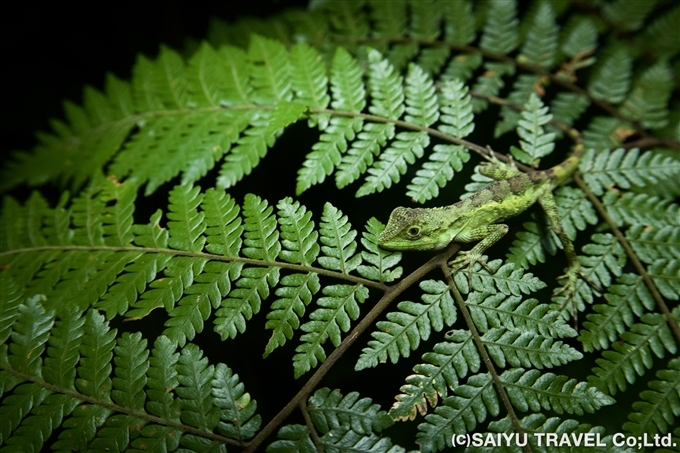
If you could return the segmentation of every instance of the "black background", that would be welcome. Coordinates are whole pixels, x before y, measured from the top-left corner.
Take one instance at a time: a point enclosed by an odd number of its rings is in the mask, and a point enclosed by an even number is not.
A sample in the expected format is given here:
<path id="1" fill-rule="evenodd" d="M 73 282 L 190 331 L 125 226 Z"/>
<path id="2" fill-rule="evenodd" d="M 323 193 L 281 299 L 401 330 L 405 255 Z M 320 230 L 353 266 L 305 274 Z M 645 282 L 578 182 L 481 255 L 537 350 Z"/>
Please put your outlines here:
<path id="1" fill-rule="evenodd" d="M 265 17 L 292 6 L 306 7 L 305 0 L 265 1 L 188 2 L 173 1 L 161 2 L 93 2 L 89 3 L 61 2 L 9 2 L 3 6 L 0 30 L 3 67 L 2 72 L 2 141 L 0 148 L 4 159 L 8 151 L 16 149 L 27 150 L 35 146 L 34 131 L 49 130 L 48 119 L 53 117 L 62 118 L 62 99 L 69 99 L 79 104 L 82 97 L 82 88 L 86 84 L 102 89 L 107 70 L 127 80 L 138 52 L 155 57 L 162 42 L 175 49 L 182 49 L 188 38 L 201 39 L 205 37 L 210 17 L 215 16 L 231 22 L 246 15 Z"/>

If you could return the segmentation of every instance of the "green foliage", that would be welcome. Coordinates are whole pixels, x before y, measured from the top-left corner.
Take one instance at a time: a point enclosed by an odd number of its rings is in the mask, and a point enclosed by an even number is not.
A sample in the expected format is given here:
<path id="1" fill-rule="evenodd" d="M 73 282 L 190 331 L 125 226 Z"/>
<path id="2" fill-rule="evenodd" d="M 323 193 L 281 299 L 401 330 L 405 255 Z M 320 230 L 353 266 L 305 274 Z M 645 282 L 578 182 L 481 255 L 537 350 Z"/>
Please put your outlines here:
<path id="1" fill-rule="evenodd" d="M 544 133 L 542 126 L 547 123 L 552 119 L 552 115 L 547 114 L 548 108 L 544 107 L 538 96 L 532 94 L 526 106 L 526 110 L 522 112 L 522 118 L 519 122 L 517 132 L 521 139 L 521 151 L 514 148 L 511 149 L 515 158 L 521 162 L 529 164 L 535 164 L 541 158 L 551 153 L 555 147 L 553 141 L 556 134 L 550 133 Z"/>
<path id="2" fill-rule="evenodd" d="M 635 435 L 671 434 L 680 412 L 678 350 L 680 313 L 669 301 L 680 299 L 679 138 L 676 102 L 678 41 L 673 38 L 680 8 L 668 2 L 600 2 L 584 10 L 566 2 L 537 1 L 524 10 L 513 1 L 318 1 L 270 19 L 245 19 L 233 25 L 212 21 L 209 39 L 181 53 L 161 45 L 158 57 L 138 56 L 127 82 L 109 75 L 102 91 L 86 86 L 82 105 L 64 102 L 65 119 L 52 121 L 52 133 L 40 133 L 33 152 L 17 152 L 1 171 L 0 254 L 0 441 L 6 451 L 150 451 L 159 452 L 258 451 L 279 452 L 403 452 L 388 436 L 422 416 L 410 446 L 424 452 L 445 450 L 454 434 L 523 432 L 568 435 L 596 434 L 612 449 L 612 434 L 579 419 L 605 405 L 620 404 L 622 430 Z M 360 234 L 353 226 L 373 208 L 381 218 L 403 193 L 415 203 L 448 206 L 481 156 L 506 175 L 557 164 L 581 145 L 584 152 L 576 175 L 553 193 L 565 235 L 576 244 L 580 266 L 576 280 L 559 285 L 563 245 L 535 209 L 511 225 L 504 261 L 502 241 L 468 272 L 429 276 L 438 267 L 445 269 L 453 248 L 431 256 L 382 250 L 377 244 L 386 219 L 368 218 Z M 268 183 L 281 193 L 277 201 L 242 190 L 279 138 L 295 123 L 306 123 L 315 143 L 283 150 L 297 175 L 279 170 Z M 291 399 L 271 421 L 257 413 L 260 389 L 246 366 L 275 354 L 293 359 L 282 371 L 305 382 L 292 392 L 267 375 L 272 394 Z M 319 387 L 330 368 L 329 382 L 376 381 L 397 391 L 390 411 L 353 389 Z M 477 168 L 463 198 L 491 183 Z M 578 361 L 591 372 L 577 380 L 564 365 Z M 300 409 L 305 425 L 291 423 L 291 411 Z M 156 319 L 158 331 L 137 327 Z M 228 364 L 212 350 L 229 350 Z M 631 396 L 633 383 L 645 389 Z"/>
<path id="3" fill-rule="evenodd" d="M 334 430 L 342 430 L 348 424 L 351 430 L 359 434 L 367 435 L 374 431 L 379 432 L 393 424 L 392 420 L 385 411 L 381 411 L 379 405 L 373 404 L 370 398 L 359 399 L 358 392 L 352 392 L 343 397 L 339 390 L 335 389 L 331 392 L 329 388 L 321 388 L 309 400 L 310 414 L 316 426 L 324 433 Z"/>
<path id="4" fill-rule="evenodd" d="M 668 361 L 668 368 L 657 372 L 657 377 L 661 380 L 649 382 L 649 390 L 643 391 L 640 395 L 643 401 L 634 402 L 635 411 L 629 415 L 630 422 L 624 424 L 624 429 L 636 435 L 643 433 L 654 433 L 667 432 L 670 425 L 674 423 L 677 413 L 673 408 L 678 405 L 678 392 L 680 375 L 679 370 L 680 360 L 676 358 Z"/>
<path id="5" fill-rule="evenodd" d="M 440 281 L 428 280 L 420 283 L 421 289 L 425 292 L 422 296 L 423 303 L 419 303 L 407 301 L 400 302 L 397 307 L 399 311 L 388 313 L 388 321 L 378 321 L 377 326 L 380 331 L 371 333 L 375 340 L 371 340 L 363 351 L 355 367 L 356 371 L 375 366 L 380 362 L 386 362 L 388 356 L 392 363 L 396 363 L 400 357 L 409 357 L 411 351 L 417 349 L 421 341 L 427 340 L 433 331 L 438 332 L 446 326 L 452 326 L 456 319 L 456 313 L 453 300 L 448 291 L 448 286 Z"/>
<path id="6" fill-rule="evenodd" d="M 613 344 L 613 350 L 603 351 L 603 358 L 597 360 L 598 367 L 594 369 L 590 381 L 599 388 L 613 395 L 619 390 L 624 391 L 628 383 L 635 383 L 636 375 L 641 375 L 652 366 L 652 359 L 653 355 L 663 359 L 666 351 L 676 355 L 678 346 L 661 314 L 648 313 L 642 316 L 642 322 L 634 324 L 631 328 L 620 336 L 622 343 Z M 679 318 L 676 312 L 675 319 Z"/>
<path id="7" fill-rule="evenodd" d="M 595 153 L 592 149 L 587 151 L 581 163 L 581 167 L 584 171 L 584 179 L 593 192 L 598 195 L 602 195 L 605 188 L 616 186 L 621 189 L 628 189 L 632 186 L 638 186 L 642 187 L 650 184 L 654 184 L 661 180 L 677 178 L 680 173 L 680 160 L 669 156 L 647 152 L 640 154 L 639 150 L 635 148 L 629 151 L 620 148 L 613 151 Z"/>

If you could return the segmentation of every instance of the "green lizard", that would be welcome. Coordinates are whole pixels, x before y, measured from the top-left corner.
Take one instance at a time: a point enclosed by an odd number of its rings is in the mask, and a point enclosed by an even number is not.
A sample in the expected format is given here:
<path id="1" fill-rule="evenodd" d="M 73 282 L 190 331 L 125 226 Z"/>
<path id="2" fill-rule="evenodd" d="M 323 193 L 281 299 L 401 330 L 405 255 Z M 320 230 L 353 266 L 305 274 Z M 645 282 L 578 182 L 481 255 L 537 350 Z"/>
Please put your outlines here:
<path id="1" fill-rule="evenodd" d="M 574 291 L 574 285 L 581 268 L 573 244 L 562 227 L 558 214 L 557 206 L 552 195 L 552 190 L 567 180 L 574 172 L 578 166 L 582 152 L 582 146 L 578 144 L 572 155 L 563 162 L 547 170 L 523 173 L 514 168 L 483 165 L 479 172 L 497 181 L 468 198 L 449 206 L 433 208 L 416 208 L 396 207 L 391 214 L 387 226 L 377 239 L 380 247 L 390 250 L 409 251 L 413 250 L 422 251 L 443 249 L 452 242 L 463 243 L 479 241 L 470 251 L 460 253 L 458 257 L 450 263 L 454 271 L 468 265 L 470 281 L 474 263 L 478 262 L 488 269 L 486 263 L 481 259 L 483 252 L 504 236 L 509 229 L 502 221 L 519 214 L 538 202 L 546 213 L 553 229 L 562 243 L 568 260 L 568 269 L 565 276 L 568 280 L 563 290 Z"/>

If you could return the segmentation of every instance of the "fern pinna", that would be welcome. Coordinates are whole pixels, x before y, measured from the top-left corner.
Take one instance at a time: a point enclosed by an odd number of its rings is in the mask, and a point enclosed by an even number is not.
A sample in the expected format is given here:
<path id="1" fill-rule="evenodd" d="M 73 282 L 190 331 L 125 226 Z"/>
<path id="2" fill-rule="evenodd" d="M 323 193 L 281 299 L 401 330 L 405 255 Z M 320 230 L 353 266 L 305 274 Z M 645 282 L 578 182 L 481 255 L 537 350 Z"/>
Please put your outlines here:
<path id="1" fill-rule="evenodd" d="M 6 451 L 342 451 L 399 452 L 411 447 L 429 453 L 451 447 L 456 436 L 485 432 L 492 441 L 512 433 L 529 435 L 527 444 L 471 446 L 468 450 L 548 451 L 539 434 L 551 433 L 569 442 L 595 433 L 602 442 L 591 450 L 633 451 L 616 436 L 661 436 L 679 444 L 680 390 L 680 315 L 679 116 L 677 98 L 680 44 L 674 37 L 680 6 L 667 2 L 610 1 L 596 4 L 538 1 L 521 10 L 512 0 L 432 1 L 312 2 L 307 11 L 291 10 L 273 18 L 229 24 L 213 21 L 208 40 L 187 57 L 163 45 L 156 59 L 138 56 L 129 82 L 108 76 L 104 90 L 85 88 L 82 106 L 66 102 L 65 115 L 31 152 L 18 152 L 2 169 L 0 276 L 0 442 Z M 415 203 L 450 205 L 453 190 L 465 198 L 491 182 L 474 167 L 481 156 L 511 174 L 543 167 L 562 159 L 575 146 L 586 150 L 572 182 L 554 191 L 565 234 L 577 244 L 583 277 L 569 298 L 557 278 L 563 265 L 544 266 L 561 245 L 537 210 L 517 221 L 504 258 L 501 243 L 489 250 L 487 266 L 451 275 L 446 263 L 458 249 L 457 244 L 434 256 L 388 252 L 377 246 L 385 217 L 403 193 Z M 296 190 L 273 199 L 240 190 L 294 123 L 308 126 L 314 144 L 287 150 L 298 175 L 281 172 L 276 178 L 293 182 Z M 251 346 L 255 337 L 265 362 L 292 355 L 280 373 L 304 380 L 301 389 L 275 389 L 289 401 L 272 408 L 248 371 L 250 357 L 227 364 L 210 353 L 213 342 L 237 352 Z M 340 194 L 339 203 L 317 203 L 311 192 Z M 167 200 L 147 213 L 142 193 Z M 71 188 L 49 202 L 47 183 Z M 162 319 L 162 328 L 137 328 L 149 319 Z M 388 410 L 377 403 L 385 394 L 394 402 Z M 340 359 L 353 361 L 354 369 L 337 366 Z M 25 185 L 37 188 L 30 196 L 20 196 Z M 382 388 L 358 385 L 379 380 Z M 595 410 L 610 415 L 592 419 Z M 383 382 L 382 369 L 394 377 Z M 360 212 L 374 210 L 369 220 Z"/>

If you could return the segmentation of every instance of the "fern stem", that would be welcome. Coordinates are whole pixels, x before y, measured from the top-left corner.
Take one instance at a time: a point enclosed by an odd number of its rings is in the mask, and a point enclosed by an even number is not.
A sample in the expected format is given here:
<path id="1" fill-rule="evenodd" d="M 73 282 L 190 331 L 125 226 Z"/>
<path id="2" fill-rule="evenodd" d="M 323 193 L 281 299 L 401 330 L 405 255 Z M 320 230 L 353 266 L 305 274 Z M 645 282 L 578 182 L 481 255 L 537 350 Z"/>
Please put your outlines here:
<path id="1" fill-rule="evenodd" d="M 325 453 L 323 446 L 310 415 L 307 405 L 306 398 L 302 398 L 299 403 L 299 407 L 301 411 L 307 427 L 310 433 L 313 442 L 316 448 L 318 453 Z"/>
<path id="2" fill-rule="evenodd" d="M 517 60 L 517 59 L 507 55 L 494 53 L 477 47 L 461 44 L 438 41 L 413 39 L 411 38 L 391 38 L 387 39 L 365 38 L 351 42 L 354 44 L 358 43 L 367 44 L 373 43 L 388 44 L 415 44 L 419 47 L 425 47 L 446 48 L 463 52 L 480 54 L 486 58 L 510 64 L 524 70 L 547 78 L 552 82 L 580 95 L 587 97 L 593 104 L 599 107 L 610 115 L 624 122 L 630 123 L 638 134 L 643 137 L 647 137 L 648 134 L 638 121 L 635 121 L 621 114 L 617 108 L 605 101 L 592 96 L 588 91 L 558 75 L 551 72 L 541 67 Z"/>
<path id="3" fill-rule="evenodd" d="M 370 327 L 373 323 L 402 292 L 412 285 L 416 283 L 428 273 L 442 264 L 447 262 L 450 257 L 460 249 L 460 245 L 453 243 L 447 249 L 432 258 L 402 280 L 396 285 L 387 288 L 383 296 L 373 308 L 345 338 L 341 343 L 320 366 L 295 396 L 291 400 L 248 444 L 244 453 L 253 453 L 295 409 L 300 407 L 300 401 L 306 400 L 320 383 L 323 378 L 332 367 L 342 356 L 363 332 Z"/>
<path id="4" fill-rule="evenodd" d="M 228 256 L 171 249 L 159 248 L 151 248 L 132 246 L 116 247 L 118 246 L 41 246 L 36 247 L 16 249 L 4 252 L 0 252 L 0 258 L 15 254 L 45 251 L 100 251 L 123 252 L 130 251 L 148 253 L 166 254 L 177 256 L 199 257 L 214 261 L 231 262 L 238 262 L 261 267 L 277 267 L 289 270 L 301 272 L 312 272 L 320 275 L 352 282 L 385 292 L 390 288 L 382 283 L 348 274 L 317 267 L 301 265 L 278 261 L 259 260 L 235 256 Z"/>
<path id="5" fill-rule="evenodd" d="M 577 185 L 585 192 L 586 196 L 594 206 L 598 213 L 609 227 L 625 251 L 628 257 L 636 270 L 642 278 L 653 297 L 660 312 L 663 313 L 674 335 L 677 342 L 680 343 L 680 329 L 672 314 L 641 261 L 638 258 L 627 239 L 608 214 L 607 210 L 597 197 L 592 193 L 579 175 L 575 174 L 573 178 Z"/>
<path id="6" fill-rule="evenodd" d="M 524 432 L 499 376 L 487 351 L 484 344 L 464 301 L 456 285 L 453 280 L 451 270 L 446 262 L 441 262 L 440 268 L 445 276 L 447 283 L 462 314 L 477 349 L 491 377 L 498 394 L 507 412 L 516 433 L 520 434 Z M 528 443 L 522 449 L 527 453 L 532 453 L 531 448 Z"/>
<path id="7" fill-rule="evenodd" d="M 360 118 L 373 122 L 380 123 L 389 123 L 402 128 L 414 131 L 424 132 L 434 137 L 463 146 L 477 153 L 486 158 L 490 156 L 490 150 L 487 148 L 461 138 L 457 138 L 432 128 L 418 125 L 404 121 L 363 113 L 349 112 L 326 109 L 310 109 L 310 113 L 323 113 L 341 117 Z M 499 153 L 494 153 L 501 159 L 507 159 L 505 156 Z"/>
<path id="8" fill-rule="evenodd" d="M 166 426 L 207 439 L 222 443 L 240 447 L 244 447 L 244 443 L 211 432 L 207 432 L 191 426 L 175 422 L 143 412 L 138 411 L 110 402 L 100 400 L 50 383 L 40 378 L 16 370 L 5 364 L 0 364 L 0 369 L 9 373 L 23 380 L 34 383 L 52 392 L 62 394 L 71 398 L 86 402 L 98 406 L 102 407 L 117 413 L 122 413 L 160 425 Z"/>

